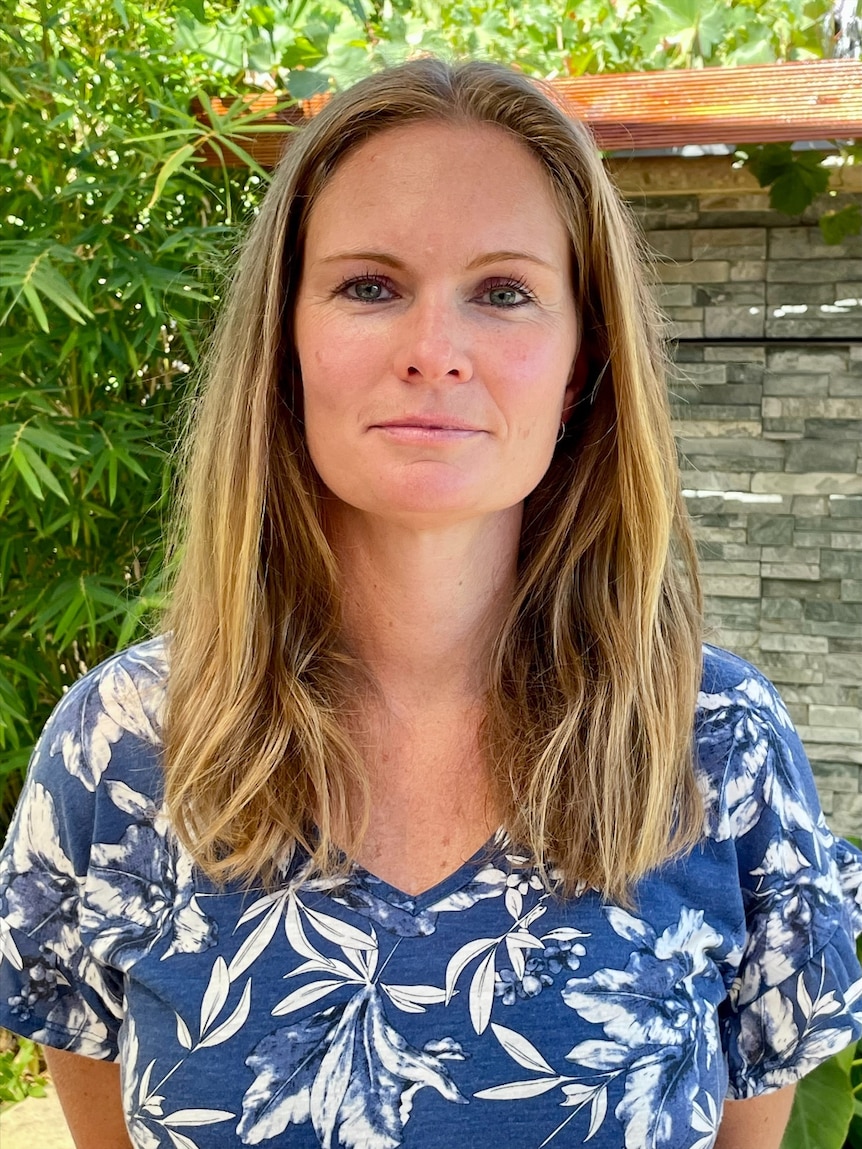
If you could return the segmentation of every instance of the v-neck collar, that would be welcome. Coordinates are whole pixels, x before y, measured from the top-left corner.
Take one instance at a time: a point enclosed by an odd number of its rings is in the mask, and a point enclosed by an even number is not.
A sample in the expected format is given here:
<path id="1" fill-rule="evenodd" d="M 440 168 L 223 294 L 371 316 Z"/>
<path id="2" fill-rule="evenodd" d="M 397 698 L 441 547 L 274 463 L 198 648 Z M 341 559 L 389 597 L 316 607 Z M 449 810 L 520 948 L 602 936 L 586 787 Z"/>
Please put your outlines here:
<path id="1" fill-rule="evenodd" d="M 347 882 L 361 887 L 385 903 L 410 914 L 415 915 L 432 908 L 438 903 L 469 885 L 478 873 L 500 856 L 502 846 L 501 831 L 497 831 L 469 858 L 450 874 L 427 889 L 417 894 L 410 894 L 372 873 L 358 863 L 352 864 Z"/>

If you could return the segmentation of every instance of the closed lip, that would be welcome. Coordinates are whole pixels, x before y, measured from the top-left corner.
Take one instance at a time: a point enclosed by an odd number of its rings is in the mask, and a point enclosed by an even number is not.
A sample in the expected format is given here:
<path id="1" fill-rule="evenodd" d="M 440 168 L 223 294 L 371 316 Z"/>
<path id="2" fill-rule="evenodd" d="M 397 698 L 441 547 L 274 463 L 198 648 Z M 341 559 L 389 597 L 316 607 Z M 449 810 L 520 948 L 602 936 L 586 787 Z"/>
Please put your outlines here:
<path id="1" fill-rule="evenodd" d="M 480 432 L 483 428 L 448 415 L 424 414 L 422 415 L 407 415 L 399 416 L 372 424 L 373 427 L 386 428 L 416 428 L 431 431 L 439 430 L 446 431 Z"/>

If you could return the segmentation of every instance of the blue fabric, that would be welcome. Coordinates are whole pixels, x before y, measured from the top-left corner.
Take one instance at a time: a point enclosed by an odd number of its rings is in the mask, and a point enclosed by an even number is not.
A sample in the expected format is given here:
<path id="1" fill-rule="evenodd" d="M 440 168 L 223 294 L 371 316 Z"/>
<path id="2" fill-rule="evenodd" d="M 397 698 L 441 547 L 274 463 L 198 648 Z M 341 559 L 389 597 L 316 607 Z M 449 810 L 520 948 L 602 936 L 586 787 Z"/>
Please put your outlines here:
<path id="1" fill-rule="evenodd" d="M 42 735 L 0 866 L 0 1024 L 56 1047 L 121 1062 L 125 1111 L 133 1144 L 140 1149 L 221 1149 L 228 1144 L 365 1149 L 535 1149 L 589 1144 L 597 1149 L 704 1149 L 713 1144 L 725 1095 L 744 1099 L 791 1083 L 862 1033 L 862 984 L 851 938 L 861 927 L 862 857 L 830 833 L 822 818 L 809 767 L 783 705 L 768 682 L 745 662 L 707 647 L 695 731 L 706 831 L 702 846 L 639 883 L 633 911 L 608 905 L 590 888 L 567 901 L 545 891 L 530 865 L 501 835 L 434 890 L 411 898 L 358 868 L 342 886 L 298 880 L 273 894 L 212 886 L 196 872 L 162 814 L 159 748 L 166 665 L 163 641 L 154 639 L 106 662 L 68 691 Z"/>

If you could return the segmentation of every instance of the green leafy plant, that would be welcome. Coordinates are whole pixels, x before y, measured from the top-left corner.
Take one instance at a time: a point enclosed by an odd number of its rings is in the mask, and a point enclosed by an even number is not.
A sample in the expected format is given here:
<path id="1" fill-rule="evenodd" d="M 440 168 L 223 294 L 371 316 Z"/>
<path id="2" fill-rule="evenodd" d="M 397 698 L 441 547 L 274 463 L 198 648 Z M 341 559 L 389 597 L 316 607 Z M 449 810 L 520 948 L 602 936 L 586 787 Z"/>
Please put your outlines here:
<path id="1" fill-rule="evenodd" d="M 796 151 L 787 143 L 772 143 L 739 149 L 737 153 L 762 187 L 769 187 L 769 203 L 774 210 L 790 215 L 801 215 L 819 196 L 827 192 L 830 184 L 830 169 L 825 164 L 828 157 L 817 151 Z M 858 204 L 852 203 L 840 209 L 824 212 L 818 221 L 825 243 L 838 244 L 847 236 L 859 234 L 862 230 L 862 209 Z M 860 158 L 860 148 L 845 146 L 837 156 L 843 164 L 849 165 Z"/>
<path id="2" fill-rule="evenodd" d="M 223 74 L 214 75 L 203 55 L 176 52 L 176 29 L 169 9 L 96 0 L 80 12 L 22 3 L 0 33 L 6 66 L 0 90 L 5 115 L 0 154 L 5 214 L 0 246 L 0 313 L 6 326 L 0 354 L 0 510 L 0 785 L 3 812 L 8 815 L 26 758 L 49 708 L 80 673 L 138 635 L 148 611 L 159 599 L 159 563 L 173 419 L 200 354 L 219 291 L 221 260 L 236 240 L 236 225 L 255 205 L 268 176 L 250 160 L 241 144 L 256 131 L 272 130 L 261 109 L 240 100 L 224 105 L 210 97 L 240 94 Z M 201 162 L 206 149 L 216 165 Z"/>
<path id="3" fill-rule="evenodd" d="M 25 1038 L 21 1038 L 0 1029 L 0 1113 L 7 1107 L 28 1097 L 44 1097 L 46 1081 L 44 1060 L 38 1045 Z"/>

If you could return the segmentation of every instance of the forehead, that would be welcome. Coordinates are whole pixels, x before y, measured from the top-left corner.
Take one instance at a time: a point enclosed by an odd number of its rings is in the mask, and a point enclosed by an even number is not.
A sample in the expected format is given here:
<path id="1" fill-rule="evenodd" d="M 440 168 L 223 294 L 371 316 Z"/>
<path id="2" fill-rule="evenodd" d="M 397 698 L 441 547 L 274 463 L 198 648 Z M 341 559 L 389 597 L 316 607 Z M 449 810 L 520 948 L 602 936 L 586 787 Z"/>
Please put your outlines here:
<path id="1" fill-rule="evenodd" d="M 538 158 L 521 141 L 498 126 L 482 124 L 455 125 L 429 121 L 385 130 L 357 147 L 336 168 L 311 210 L 306 239 L 310 249 L 376 246 L 384 242 L 416 248 L 424 245 L 430 249 L 477 246 L 490 250 L 506 250 L 526 244 L 542 255 L 569 259 L 570 240 L 550 178 Z"/>

